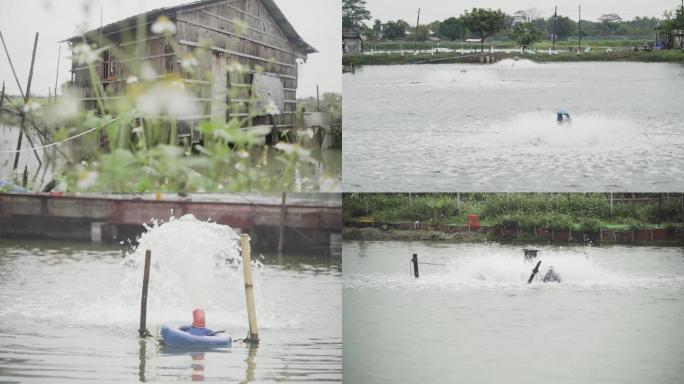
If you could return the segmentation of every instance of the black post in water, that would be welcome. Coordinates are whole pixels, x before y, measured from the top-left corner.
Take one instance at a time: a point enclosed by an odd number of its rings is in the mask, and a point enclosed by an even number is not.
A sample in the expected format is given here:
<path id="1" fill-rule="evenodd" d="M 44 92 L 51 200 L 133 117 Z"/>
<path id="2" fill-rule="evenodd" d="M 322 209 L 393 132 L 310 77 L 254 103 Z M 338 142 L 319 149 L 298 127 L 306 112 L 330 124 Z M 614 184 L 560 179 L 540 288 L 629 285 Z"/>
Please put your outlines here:
<path id="1" fill-rule="evenodd" d="M 149 332 L 146 328 L 147 297 L 148 293 L 149 278 L 149 274 L 151 255 L 151 250 L 146 250 L 145 258 L 144 275 L 142 291 L 141 306 L 140 322 L 139 333 L 140 337 L 150 336 Z"/>
<path id="2" fill-rule="evenodd" d="M 418 256 L 417 254 L 413 254 L 411 261 L 413 264 L 414 276 L 415 278 L 419 278 L 418 258 Z"/>
<path id="3" fill-rule="evenodd" d="M 537 273 L 539 272 L 539 268 L 541 263 L 539 260 L 535 267 L 532 271 L 532 273 L 529 279 L 528 280 L 528 284 L 530 284 L 534 278 Z"/>

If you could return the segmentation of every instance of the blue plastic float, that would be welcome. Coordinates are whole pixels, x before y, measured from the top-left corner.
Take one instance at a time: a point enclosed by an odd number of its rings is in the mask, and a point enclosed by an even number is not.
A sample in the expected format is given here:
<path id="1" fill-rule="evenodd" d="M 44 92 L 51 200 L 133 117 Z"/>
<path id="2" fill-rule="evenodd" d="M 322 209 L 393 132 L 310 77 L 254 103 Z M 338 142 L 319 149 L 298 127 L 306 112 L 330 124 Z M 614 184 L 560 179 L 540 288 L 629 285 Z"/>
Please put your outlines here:
<path id="1" fill-rule="evenodd" d="M 161 337 L 165 344 L 169 346 L 184 347 L 230 347 L 232 343 L 232 339 L 230 335 L 226 335 L 221 333 L 217 334 L 212 330 L 205 328 L 201 329 L 205 334 L 196 334 L 190 325 L 177 326 L 167 325 L 162 325 L 161 332 Z"/>

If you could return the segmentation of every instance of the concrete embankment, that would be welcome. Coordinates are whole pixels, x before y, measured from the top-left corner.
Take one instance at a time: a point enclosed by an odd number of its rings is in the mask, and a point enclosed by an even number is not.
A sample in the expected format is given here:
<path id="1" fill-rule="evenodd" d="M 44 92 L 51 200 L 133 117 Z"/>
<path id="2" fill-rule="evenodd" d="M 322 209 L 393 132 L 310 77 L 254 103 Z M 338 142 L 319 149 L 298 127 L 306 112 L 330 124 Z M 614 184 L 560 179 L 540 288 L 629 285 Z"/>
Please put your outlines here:
<path id="1" fill-rule="evenodd" d="M 339 254 L 341 250 L 341 203 L 333 198 L 329 201 L 295 200 L 285 205 L 284 210 L 279 198 L 266 199 L 255 196 L 244 195 L 229 202 L 185 199 L 163 200 L 144 198 L 105 196 L 57 196 L 45 194 L 0 194 L 0 238 L 27 238 L 103 242 L 134 241 L 144 230 L 144 224 L 150 224 L 154 219 L 166 221 L 172 216 L 179 217 L 190 213 L 200 220 L 206 220 L 227 225 L 251 236 L 253 247 L 257 250 L 269 251 L 277 249 L 281 214 L 284 215 L 283 237 L 284 251 L 291 252 Z"/>

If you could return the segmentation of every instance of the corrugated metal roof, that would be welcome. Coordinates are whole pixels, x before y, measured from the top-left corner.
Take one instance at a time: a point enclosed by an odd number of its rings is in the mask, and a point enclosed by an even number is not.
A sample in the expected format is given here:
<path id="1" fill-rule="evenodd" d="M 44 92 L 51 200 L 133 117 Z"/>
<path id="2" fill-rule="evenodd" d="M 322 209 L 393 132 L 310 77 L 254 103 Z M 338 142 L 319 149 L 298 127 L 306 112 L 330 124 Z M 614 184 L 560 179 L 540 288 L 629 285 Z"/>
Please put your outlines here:
<path id="1" fill-rule="evenodd" d="M 123 19 L 105 26 L 102 29 L 105 34 L 115 31 L 124 25 L 135 25 L 139 16 L 147 15 L 148 20 L 163 15 L 170 17 L 174 16 L 176 12 L 201 6 L 224 2 L 226 0 L 201 0 L 193 2 L 171 7 L 160 8 Z M 266 9 L 290 42 L 303 53 L 307 54 L 319 52 L 317 50 L 303 40 L 303 39 L 296 31 L 276 4 L 274 0 L 260 0 Z M 83 35 L 77 35 L 64 40 L 64 42 L 77 40 L 81 39 Z M 100 31 L 100 27 L 96 29 L 85 32 L 87 34 Z"/>

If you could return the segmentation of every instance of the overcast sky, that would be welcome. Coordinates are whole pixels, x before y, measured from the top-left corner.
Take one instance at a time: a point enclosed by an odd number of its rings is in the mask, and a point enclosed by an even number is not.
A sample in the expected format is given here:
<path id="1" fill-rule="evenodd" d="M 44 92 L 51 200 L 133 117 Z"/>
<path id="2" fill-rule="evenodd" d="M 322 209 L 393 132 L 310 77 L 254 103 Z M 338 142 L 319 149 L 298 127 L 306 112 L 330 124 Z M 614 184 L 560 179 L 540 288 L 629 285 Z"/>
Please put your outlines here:
<path id="1" fill-rule="evenodd" d="M 681 6 L 681 0 L 558 0 L 554 1 L 542 0 L 462 0 L 458 1 L 446 0 L 367 0 L 367 8 L 371 11 L 372 17 L 383 21 L 403 19 L 413 25 L 416 21 L 418 7 L 421 7 L 421 21 L 428 22 L 445 19 L 452 16 L 457 16 L 474 7 L 500 9 L 510 14 L 520 10 L 535 8 L 540 11 L 540 16 L 547 17 L 553 14 L 554 6 L 557 5 L 559 14 L 566 15 L 574 19 L 577 19 L 578 5 L 582 5 L 582 19 L 597 20 L 602 14 L 611 13 L 616 13 L 624 19 L 632 19 L 637 16 L 661 17 L 665 9 L 673 9 L 677 6 Z"/>
<path id="2" fill-rule="evenodd" d="M 54 88 L 59 46 L 57 42 L 73 36 L 85 22 L 91 30 L 100 26 L 100 5 L 104 7 L 103 18 L 105 24 L 154 9 L 188 3 L 193 0 L 0 0 L 0 26 L 17 73 L 24 89 L 28 78 L 32 48 L 35 32 L 40 32 L 37 55 L 31 94 L 48 95 L 48 87 Z M 274 0 L 300 35 L 320 52 L 309 56 L 308 62 L 300 66 L 298 97 L 312 96 L 316 94 L 316 84 L 320 85 L 321 93 L 330 91 L 341 92 L 341 0 Z M 19 93 L 4 51 L 0 46 L 0 84 L 4 79 L 11 94 Z M 60 67 L 59 84 L 69 80 L 70 53 L 65 43 L 62 48 L 62 63 Z"/>

